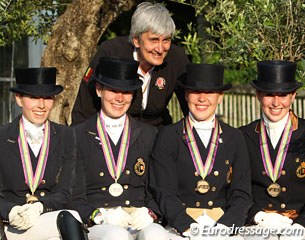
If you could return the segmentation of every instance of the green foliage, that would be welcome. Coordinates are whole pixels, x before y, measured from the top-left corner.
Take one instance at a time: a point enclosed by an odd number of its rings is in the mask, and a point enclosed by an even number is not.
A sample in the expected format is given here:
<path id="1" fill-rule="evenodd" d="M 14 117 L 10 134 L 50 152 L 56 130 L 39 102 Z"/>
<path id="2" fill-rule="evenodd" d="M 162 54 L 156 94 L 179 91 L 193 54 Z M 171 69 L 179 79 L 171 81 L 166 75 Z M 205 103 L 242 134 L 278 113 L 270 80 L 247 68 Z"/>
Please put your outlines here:
<path id="1" fill-rule="evenodd" d="M 27 36 L 31 36 L 36 39 L 41 38 L 46 41 L 49 33 L 56 19 L 64 10 L 67 4 L 71 0 L 62 1 L 58 1 L 48 0 L 0 0 L 0 46 L 10 45 L 13 41 L 17 41 Z"/>
<path id="2" fill-rule="evenodd" d="M 202 19 L 203 25 L 198 25 L 197 34 L 201 29 L 206 35 L 198 37 L 195 32 L 190 31 L 189 35 L 185 37 L 184 45 L 188 48 L 193 42 L 193 36 L 201 44 L 200 48 L 205 58 L 205 62 L 212 63 L 221 63 L 225 65 L 230 72 L 226 79 L 228 81 L 238 83 L 248 82 L 254 78 L 257 61 L 269 59 L 279 59 L 284 60 L 297 61 L 299 71 L 298 76 L 299 80 L 304 80 L 304 72 L 302 77 L 302 68 L 304 70 L 305 48 L 305 4 L 303 0 L 212 0 L 208 2 L 204 0 L 198 0 L 196 1 L 187 1 L 197 9 L 198 19 Z M 198 55 L 196 48 L 191 54 Z M 176 1 L 186 4 L 186 1 L 180 0 Z"/>

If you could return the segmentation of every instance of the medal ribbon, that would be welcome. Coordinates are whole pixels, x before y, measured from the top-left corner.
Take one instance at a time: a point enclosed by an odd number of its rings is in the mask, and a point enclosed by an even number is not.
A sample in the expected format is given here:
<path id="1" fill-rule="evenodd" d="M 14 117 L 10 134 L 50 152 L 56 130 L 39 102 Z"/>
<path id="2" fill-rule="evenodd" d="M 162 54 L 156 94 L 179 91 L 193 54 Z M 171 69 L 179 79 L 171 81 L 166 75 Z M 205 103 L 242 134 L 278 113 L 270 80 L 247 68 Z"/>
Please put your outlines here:
<path id="1" fill-rule="evenodd" d="M 215 117 L 215 126 L 212 134 L 210 146 L 208 154 L 204 165 L 194 136 L 192 130 L 190 122 L 189 116 L 185 118 L 186 137 L 189 150 L 195 167 L 197 172 L 199 173 L 203 180 L 208 175 L 209 175 L 213 167 L 218 147 L 219 135 L 219 125 L 217 120 Z"/>
<path id="2" fill-rule="evenodd" d="M 44 175 L 45 170 L 49 152 L 50 134 L 50 125 L 49 121 L 46 121 L 44 131 L 44 136 L 40 151 L 39 157 L 35 172 L 35 174 L 33 177 L 33 171 L 32 164 L 29 152 L 29 150 L 25 134 L 24 126 L 22 118 L 20 119 L 19 130 L 19 134 L 18 141 L 19 147 L 22 163 L 24 174 L 26 184 L 28 185 L 32 194 L 33 195 L 41 181 Z"/>
<path id="3" fill-rule="evenodd" d="M 263 119 L 261 121 L 260 127 L 260 131 L 261 133 L 259 138 L 260 142 L 260 149 L 263 162 L 265 170 L 267 174 L 271 179 L 274 182 L 280 177 L 281 173 L 285 160 L 288 148 L 292 133 L 292 122 L 290 118 L 291 117 L 289 117 L 286 123 L 281 140 L 275 163 L 273 168 L 272 163 L 268 146 L 267 139 L 266 128 Z"/>
<path id="4" fill-rule="evenodd" d="M 114 158 L 109 139 L 107 134 L 105 125 L 102 114 L 102 110 L 97 119 L 97 127 L 98 133 L 101 143 L 108 170 L 112 178 L 116 181 L 120 176 L 125 167 L 127 158 L 129 145 L 130 141 L 130 132 L 131 132 L 130 128 L 129 119 L 127 115 L 125 119 L 124 128 L 122 134 L 122 138 L 121 142 L 118 156 L 117 163 L 115 162 Z"/>

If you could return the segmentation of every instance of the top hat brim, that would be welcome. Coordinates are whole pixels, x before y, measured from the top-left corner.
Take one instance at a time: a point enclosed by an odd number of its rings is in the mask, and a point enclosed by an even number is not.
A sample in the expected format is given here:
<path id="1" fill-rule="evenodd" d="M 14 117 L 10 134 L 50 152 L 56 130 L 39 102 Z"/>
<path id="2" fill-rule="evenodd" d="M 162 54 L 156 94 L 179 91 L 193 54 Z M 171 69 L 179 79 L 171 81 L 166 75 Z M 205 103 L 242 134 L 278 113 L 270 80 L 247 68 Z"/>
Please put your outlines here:
<path id="1" fill-rule="evenodd" d="M 40 86 L 34 85 L 20 85 L 20 84 L 16 87 L 10 88 L 10 91 L 16 93 L 23 94 L 31 96 L 40 97 L 47 97 L 56 95 L 62 92 L 63 91 L 63 87 L 59 85 L 49 86 L 51 85 L 38 85 Z"/>
<path id="2" fill-rule="evenodd" d="M 226 91 L 232 88 L 232 84 L 218 85 L 213 85 L 213 83 L 209 84 L 201 82 L 196 82 L 196 84 L 192 85 L 186 85 L 181 81 L 179 82 L 178 82 L 180 86 L 181 87 L 187 90 L 202 91 L 213 91 L 217 92 L 222 91 Z"/>
<path id="3" fill-rule="evenodd" d="M 110 88 L 111 89 L 123 91 L 134 91 L 140 88 L 142 88 L 141 87 L 143 83 L 141 80 L 137 79 L 123 80 L 110 78 L 102 76 L 99 77 L 95 78 L 94 78 L 92 83 L 91 84 L 98 82 L 99 83 Z"/>
<path id="4" fill-rule="evenodd" d="M 299 88 L 302 87 L 303 84 L 299 82 L 295 82 L 291 83 L 292 82 L 280 83 L 276 83 L 262 82 L 255 80 L 254 80 L 249 84 L 257 90 L 264 92 L 271 93 L 287 93 L 295 91 Z"/>

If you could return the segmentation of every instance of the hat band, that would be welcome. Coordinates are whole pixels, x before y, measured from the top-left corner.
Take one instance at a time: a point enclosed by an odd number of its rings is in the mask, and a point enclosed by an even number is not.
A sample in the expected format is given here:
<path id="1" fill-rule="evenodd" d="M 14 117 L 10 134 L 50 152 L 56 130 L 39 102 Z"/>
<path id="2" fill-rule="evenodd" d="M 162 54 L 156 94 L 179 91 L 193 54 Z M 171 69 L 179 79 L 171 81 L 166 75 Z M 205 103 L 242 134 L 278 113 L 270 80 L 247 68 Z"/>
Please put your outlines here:
<path id="1" fill-rule="evenodd" d="M 115 79 L 107 77 L 105 77 L 99 74 L 99 75 L 96 79 L 96 81 L 102 84 L 104 84 L 110 87 L 122 89 L 122 90 L 131 88 L 132 87 L 140 87 L 141 85 L 141 81 L 137 79 Z"/>
<path id="2" fill-rule="evenodd" d="M 56 86 L 52 84 L 43 84 L 39 85 L 35 84 L 31 85 L 25 84 L 17 84 L 17 89 L 20 90 L 30 92 L 34 92 L 32 93 L 39 92 L 48 92 L 56 90 Z"/>
<path id="3" fill-rule="evenodd" d="M 292 91 L 302 86 L 302 84 L 298 82 L 290 82 L 279 83 L 265 82 L 253 81 L 256 86 L 261 89 L 276 91 Z"/>

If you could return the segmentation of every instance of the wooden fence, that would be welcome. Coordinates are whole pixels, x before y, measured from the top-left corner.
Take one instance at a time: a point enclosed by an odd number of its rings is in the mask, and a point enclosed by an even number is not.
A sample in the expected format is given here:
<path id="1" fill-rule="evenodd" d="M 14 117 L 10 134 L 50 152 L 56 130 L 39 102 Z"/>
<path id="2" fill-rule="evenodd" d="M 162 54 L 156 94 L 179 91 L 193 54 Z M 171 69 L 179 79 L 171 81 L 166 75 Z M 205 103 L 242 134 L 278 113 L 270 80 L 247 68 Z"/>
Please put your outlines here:
<path id="1" fill-rule="evenodd" d="M 225 92 L 223 102 L 218 107 L 216 113 L 222 120 L 230 125 L 235 127 L 239 127 L 248 124 L 256 119 L 260 118 L 260 106 L 255 94 L 255 90 L 251 86 L 247 85 L 233 87 L 230 91 Z M 292 107 L 293 111 L 300 117 L 305 118 L 305 92 L 298 92 L 296 99 Z M 182 112 L 181 112 L 177 98 L 174 96 L 170 102 L 168 107 L 171 114 L 173 118 L 173 122 L 176 122 L 182 118 L 183 116 Z"/>

